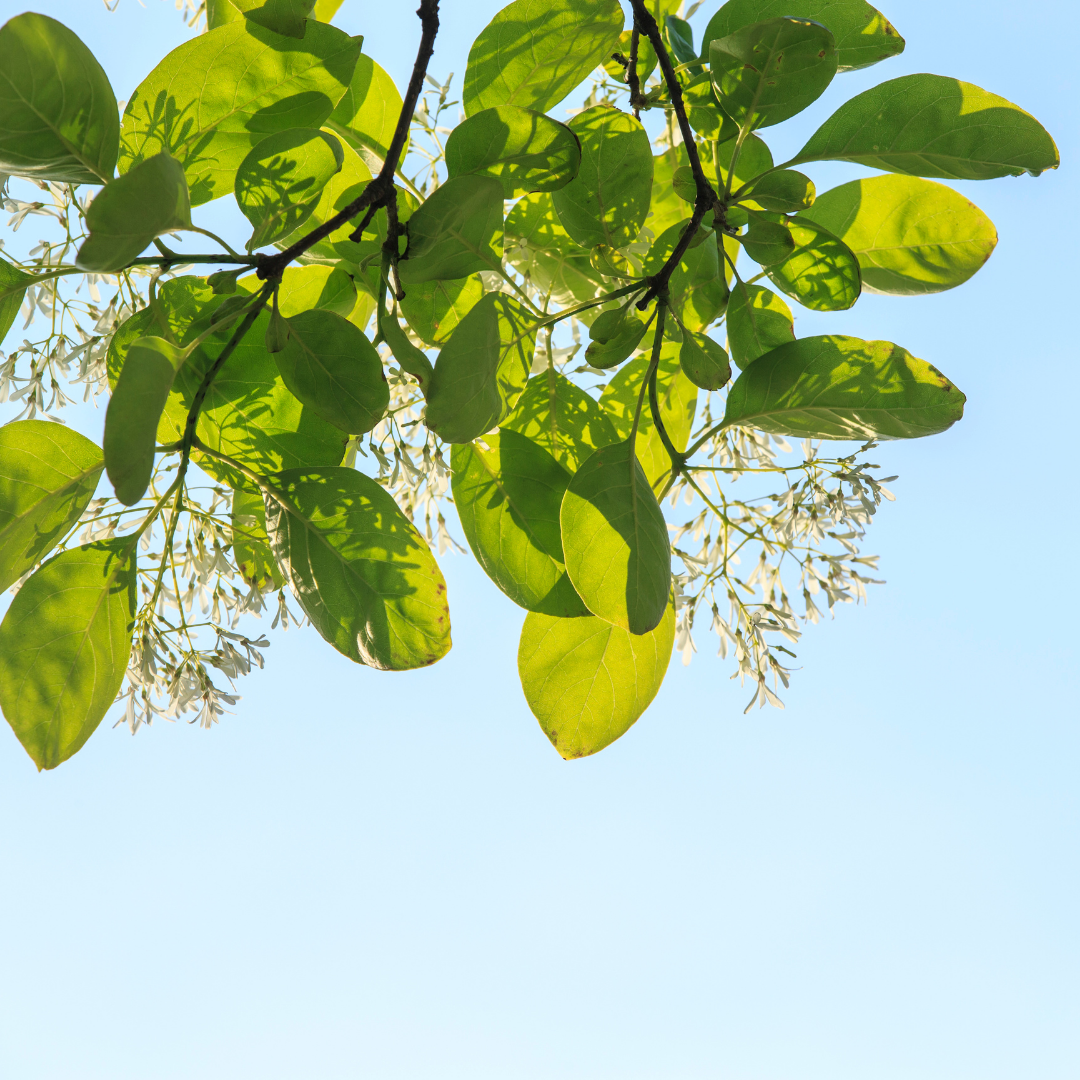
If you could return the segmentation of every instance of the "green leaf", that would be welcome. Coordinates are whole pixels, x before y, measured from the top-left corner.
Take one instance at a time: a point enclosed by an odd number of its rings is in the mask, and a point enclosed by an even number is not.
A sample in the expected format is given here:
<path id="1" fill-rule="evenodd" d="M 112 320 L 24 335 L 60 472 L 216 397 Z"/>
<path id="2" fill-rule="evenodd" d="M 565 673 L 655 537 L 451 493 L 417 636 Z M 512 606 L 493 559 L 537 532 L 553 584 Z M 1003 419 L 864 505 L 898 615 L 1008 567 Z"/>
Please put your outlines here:
<path id="1" fill-rule="evenodd" d="M 526 615 L 518 651 L 518 669 L 527 702 L 545 734 L 563 758 L 569 760 L 595 754 L 623 735 L 645 711 L 659 690 L 671 657 L 675 631 L 675 608 L 669 604 L 659 625 L 647 635 L 636 635 L 595 617 L 564 619 L 533 613 Z"/>
<path id="2" fill-rule="evenodd" d="M 320 201 L 322 190 L 332 177 L 341 170 L 344 155 L 340 142 L 330 134 L 312 128 L 292 128 L 268 136 L 250 151 L 238 168 L 234 188 L 237 203 L 254 230 L 246 249 L 252 251 L 287 236 L 307 221 Z"/>
<path id="3" fill-rule="evenodd" d="M 403 104 L 401 96 L 389 75 L 367 55 L 359 55 L 348 90 L 341 98 L 330 118 L 330 127 L 359 151 L 373 154 L 380 168 L 388 153 Z M 407 138 L 401 156 L 403 160 L 409 144 Z"/>
<path id="4" fill-rule="evenodd" d="M 775 125 L 801 112 L 821 96 L 836 74 L 838 62 L 834 36 L 827 28 L 813 21 L 783 16 L 741 28 L 730 35 L 712 40 L 709 47 L 710 67 L 714 86 L 722 107 L 738 124 L 754 128 Z"/>
<path id="5" fill-rule="evenodd" d="M 452 487 L 456 509 L 470 547 L 485 572 L 510 599 L 524 608 L 566 618 L 589 614 L 565 573 L 559 519 L 560 505 L 571 475 L 545 450 L 516 431 L 505 430 L 472 443 L 452 447 Z"/>
<path id="6" fill-rule="evenodd" d="M 965 396 L 936 369 L 893 343 L 833 335 L 801 339 L 781 346 L 752 363 L 737 380 L 728 395 L 724 424 L 751 427 L 771 433 L 801 437 L 857 440 L 915 438 L 942 432 L 962 417 Z"/>
<path id="7" fill-rule="evenodd" d="M 165 152 L 142 162 L 126 174 L 110 181 L 95 197 L 85 216 L 91 233 L 79 250 L 76 262 L 81 269 L 97 273 L 116 271 L 130 264 L 156 237 L 174 230 L 190 228 L 190 199 L 183 168 Z"/>
<path id="8" fill-rule="evenodd" d="M 126 505 L 134 505 L 141 500 L 149 485 L 153 469 L 157 431 L 176 373 L 187 359 L 187 353 L 161 337 L 146 336 L 137 339 L 128 348 L 123 368 L 112 393 L 106 414 L 104 437 L 104 455 L 107 472 L 119 500 Z"/>
<path id="9" fill-rule="evenodd" d="M 565 98 L 616 50 L 623 25 L 623 13 L 617 0 L 548 0 L 540 5 L 530 0 L 517 0 L 500 10 L 475 40 L 470 51 L 464 80 L 463 107 L 469 117 L 484 109 L 510 104 L 544 113 Z"/>
<path id="10" fill-rule="evenodd" d="M 835 37 L 840 72 L 869 66 L 904 51 L 905 41 L 884 16 L 864 0 L 728 0 L 711 19 L 704 33 L 701 52 L 703 57 L 708 57 L 711 40 L 726 36 L 743 27 L 782 15 L 814 20 L 828 27 Z"/>
<path id="11" fill-rule="evenodd" d="M 1036 176 L 1059 165 L 1059 155 L 1053 139 L 1036 119 L 1015 105 L 972 84 L 937 75 L 915 74 L 888 81 L 859 94 L 840 107 L 814 134 L 790 164 L 821 160 L 844 160 L 888 171 L 933 178 L 979 180 L 1028 173 Z"/>
<path id="12" fill-rule="evenodd" d="M 402 314 L 413 331 L 429 346 L 441 346 L 448 340 L 451 333 L 483 295 L 483 286 L 478 274 L 464 279 L 432 281 L 410 286 L 400 304 Z"/>
<path id="13" fill-rule="evenodd" d="M 596 105 L 574 116 L 568 125 L 581 144 L 581 166 L 571 182 L 551 195 L 563 229 L 581 246 L 590 248 L 601 245 L 617 249 L 635 240 L 648 215 L 653 179 L 653 159 L 648 135 L 640 122 L 610 106 Z"/>
<path id="14" fill-rule="evenodd" d="M 439 354 L 429 390 L 425 424 L 447 443 L 466 443 L 496 427 L 511 411 L 524 390 L 532 365 L 537 328 L 534 319 L 522 304 L 503 293 L 487 293 L 464 317 Z"/>
<path id="15" fill-rule="evenodd" d="M 734 176 L 731 182 L 731 190 L 736 190 L 773 168 L 773 158 L 768 145 L 758 136 L 750 134 L 745 139 L 736 162 Z M 716 145 L 714 154 L 702 154 L 703 165 L 706 175 L 718 188 L 723 189 L 728 183 L 731 163 L 736 145 L 735 139 Z"/>
<path id="16" fill-rule="evenodd" d="M 490 176 L 500 181 L 506 200 L 530 191 L 553 191 L 563 187 L 573 179 L 579 168 L 581 155 L 577 138 L 569 128 L 541 113 L 507 104 L 477 112 L 452 130 L 445 147 L 446 166 L 449 177 L 470 174 Z"/>
<path id="17" fill-rule="evenodd" d="M 814 184 L 807 176 L 795 170 L 778 170 L 766 174 L 753 185 L 751 193 L 740 201 L 752 201 L 765 210 L 782 213 L 793 213 L 805 210 L 814 203 L 816 193 Z"/>
<path id="18" fill-rule="evenodd" d="M 728 340 L 731 357 L 740 369 L 744 369 L 759 357 L 780 346 L 795 340 L 792 315 L 786 303 L 768 288 L 739 281 L 733 286 L 726 317 Z"/>
<path id="19" fill-rule="evenodd" d="M 963 283 L 983 266 L 996 246 L 997 232 L 992 222 L 979 208 L 954 190 L 932 181 L 892 174 L 856 180 L 826 192 L 804 216 L 818 223 L 843 240 L 859 259 L 864 291 L 901 295 L 916 295 L 943 291 Z"/>
<path id="20" fill-rule="evenodd" d="M 530 379 L 515 409 L 502 424 L 502 429 L 520 433 L 548 452 L 571 474 L 578 470 L 582 462 L 601 446 L 609 446 L 619 441 L 619 437 L 607 416 L 596 400 L 565 377 L 550 367 L 545 371 Z"/>
<path id="21" fill-rule="evenodd" d="M 35 282 L 35 277 L 22 271 L 0 258 L 0 344 L 2 344 L 17 316 L 24 300 L 27 287 Z"/>
<path id="22" fill-rule="evenodd" d="M 686 218 L 686 206 L 684 200 L 674 191 L 674 177 L 682 167 L 689 168 L 687 152 L 684 143 L 674 150 L 668 150 L 654 157 L 654 167 L 651 200 L 651 213 L 647 220 L 648 227 L 658 236 L 671 226 Z"/>
<path id="23" fill-rule="evenodd" d="M 593 340 L 585 352 L 585 361 L 593 367 L 601 369 L 615 367 L 627 360 L 637 349 L 646 331 L 646 325 L 634 315 L 630 314 L 625 317 L 617 334 L 606 341 Z"/>
<path id="24" fill-rule="evenodd" d="M 427 544 L 384 488 L 368 477 L 349 468 L 293 469 L 269 478 L 264 494 L 268 534 L 273 552 L 301 606 L 319 633 L 345 657 L 381 670 L 406 670 L 428 666 L 445 656 L 451 645 L 449 612 L 444 578 Z"/>
<path id="25" fill-rule="evenodd" d="M 316 0 L 312 16 L 319 21 L 326 22 L 330 22 L 342 5 L 343 0 Z"/>
<path id="26" fill-rule="evenodd" d="M 329 423 L 352 435 L 362 434 L 372 429 L 384 415 L 389 404 L 389 390 L 378 352 L 364 334 L 345 318 L 332 312 L 313 309 L 288 319 L 288 336 L 283 349 L 275 355 L 279 371 L 286 385 L 300 401 Z"/>
<path id="27" fill-rule="evenodd" d="M 591 613 L 634 634 L 646 634 L 660 624 L 671 590 L 670 547 L 663 515 L 629 440 L 596 450 L 572 478 L 561 503 L 560 520 L 566 571 L 575 589 Z"/>
<path id="28" fill-rule="evenodd" d="M 264 311 L 211 384 L 196 428 L 198 438 L 215 450 L 230 455 L 257 472 L 266 473 L 303 466 L 338 465 L 344 454 L 346 436 L 300 403 L 283 382 L 273 356 L 266 350 L 264 341 L 270 314 Z M 157 304 L 169 333 L 184 345 L 206 329 L 212 314 L 226 298 L 214 295 L 205 278 L 183 277 L 168 281 L 160 290 Z M 169 443 L 181 438 L 189 409 L 203 377 L 231 332 L 231 326 L 196 350 L 178 373 L 158 428 L 158 442 Z M 110 381 L 116 383 L 132 341 L 141 335 L 166 332 L 148 307 L 123 323 L 114 336 L 107 359 Z M 223 464 L 197 452 L 192 456 L 209 475 L 234 487 L 245 482 L 242 476 Z"/>
<path id="29" fill-rule="evenodd" d="M 278 291 L 278 308 L 283 317 L 290 318 L 314 308 L 323 309 L 347 318 L 356 306 L 357 291 L 350 276 L 339 267 L 316 264 L 287 267 L 283 273 Z M 264 284 L 253 275 L 239 282 L 254 293 Z"/>
<path id="30" fill-rule="evenodd" d="M 207 25 L 209 30 L 247 17 L 252 22 L 276 33 L 296 38 L 303 38 L 307 17 L 311 14 L 315 0 L 207 0 Z"/>
<path id="31" fill-rule="evenodd" d="M 416 378 L 422 392 L 427 395 L 433 373 L 433 367 L 424 352 L 410 342 L 398 321 L 396 315 L 392 314 L 385 316 L 380 315 L 378 326 L 395 359 L 402 370 Z"/>
<path id="32" fill-rule="evenodd" d="M 679 344 L 666 341 L 662 346 L 657 376 L 657 393 L 662 423 L 675 449 L 680 452 L 685 451 L 697 409 L 698 388 L 683 373 L 679 359 Z M 629 438 L 644 376 L 649 366 L 650 357 L 642 355 L 624 366 L 612 379 L 601 395 L 600 403 L 619 437 L 624 440 Z M 671 464 L 670 457 L 653 422 L 647 396 L 642 409 L 636 444 L 637 457 L 650 484 L 655 489 L 670 473 Z"/>
<path id="33" fill-rule="evenodd" d="M 505 228 L 506 260 L 547 294 L 560 306 L 571 306 L 592 299 L 598 294 L 601 275 L 591 264 L 588 253 L 573 240 L 563 227 L 555 211 L 551 195 L 547 193 L 534 193 L 519 199 L 507 216 Z"/>
<path id="34" fill-rule="evenodd" d="M 693 31 L 689 23 L 673 14 L 668 14 L 663 21 L 663 32 L 670 50 L 675 56 L 679 65 L 688 64 L 691 72 L 700 72 L 701 68 L 697 62 L 698 58 L 693 46 Z"/>
<path id="35" fill-rule="evenodd" d="M 170 52 L 135 90 L 126 107 L 121 132 L 120 169 L 125 172 L 164 149 L 182 163 L 195 206 L 233 191 L 235 174 L 249 151 L 267 136 L 294 127 L 318 128 L 325 122 L 348 87 L 360 48 L 360 41 L 331 26 L 309 20 L 303 40 L 278 35 L 245 19 L 216 28 L 187 42 Z"/>
<path id="36" fill-rule="evenodd" d="M 687 117 L 692 128 L 702 139 L 712 142 L 725 142 L 738 134 L 738 126 L 721 108 L 715 93 L 710 73 L 706 71 L 701 71 L 682 87 Z"/>
<path id="37" fill-rule="evenodd" d="M 270 549 L 266 529 L 265 508 L 262 496 L 258 491 L 238 486 L 233 492 L 231 512 L 231 521 L 233 533 L 233 553 L 236 564 L 245 583 L 263 589 L 284 587 L 284 579 Z"/>
<path id="38" fill-rule="evenodd" d="M 688 332 L 684 336 L 680 352 L 680 365 L 687 378 L 698 387 L 710 391 L 717 390 L 728 382 L 731 376 L 731 369 L 728 355 L 722 347 L 707 336 Z"/>
<path id="39" fill-rule="evenodd" d="M 42 560 L 78 521 L 94 493 L 104 465 L 101 450 L 92 442 L 66 426 L 41 420 L 22 420 L 0 426 L 0 591 L 5 590 Z"/>
<path id="40" fill-rule="evenodd" d="M 65 551 L 45 563 L 19 590 L 0 626 L 0 707 L 22 745 L 39 769 L 52 769 L 75 754 L 84 745 L 117 697 L 129 659 L 136 604 L 135 537 L 122 537 Z"/>
<path id="41" fill-rule="evenodd" d="M 795 243 L 791 230 L 782 224 L 754 216 L 749 219 L 748 230 L 737 238 L 750 257 L 764 267 L 774 266 L 787 260 L 795 251 Z"/>
<path id="42" fill-rule="evenodd" d="M 845 244 L 821 226 L 806 218 L 783 219 L 795 243 L 795 250 L 785 261 L 767 268 L 768 275 L 776 286 L 811 310 L 828 311 L 845 310 L 855 303 L 861 293 L 861 277 L 858 260 Z"/>
<path id="43" fill-rule="evenodd" d="M 116 99 L 104 70 L 84 43 L 64 25 L 42 14 L 26 13 L 12 18 L 0 28 L 0 171 L 42 180 L 95 184 L 104 183 L 113 176 L 118 153 L 119 123 Z"/>
<path id="44" fill-rule="evenodd" d="M 463 175 L 446 180 L 409 220 L 409 243 L 405 258 L 399 263 L 399 277 L 404 286 L 435 280 L 462 278 L 477 271 L 501 269 L 503 212 L 502 185 L 496 180 L 487 176 Z"/>

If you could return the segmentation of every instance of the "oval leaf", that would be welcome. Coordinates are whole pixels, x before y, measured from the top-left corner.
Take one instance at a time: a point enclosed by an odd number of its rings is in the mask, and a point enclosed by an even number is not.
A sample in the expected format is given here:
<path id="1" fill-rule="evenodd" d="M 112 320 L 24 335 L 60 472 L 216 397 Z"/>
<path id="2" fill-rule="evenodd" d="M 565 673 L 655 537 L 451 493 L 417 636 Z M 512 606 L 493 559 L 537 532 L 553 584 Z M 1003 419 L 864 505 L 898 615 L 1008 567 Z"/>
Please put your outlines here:
<path id="1" fill-rule="evenodd" d="M 604 245 L 617 249 L 635 240 L 649 211 L 653 177 L 653 160 L 649 138 L 640 122 L 610 106 L 596 105 L 572 117 L 569 126 L 581 144 L 581 163 L 576 178 L 551 195 L 562 226 L 578 245 L 588 248 Z"/>
<path id="2" fill-rule="evenodd" d="M 452 130 L 445 147 L 446 166 L 449 177 L 467 174 L 490 176 L 500 181 L 506 200 L 530 191 L 552 191 L 565 186 L 577 173 L 580 163 L 580 150 L 577 138 L 569 128 L 539 112 L 509 105 L 479 111 Z"/>
<path id="3" fill-rule="evenodd" d="M 858 300 L 862 287 L 859 263 L 853 252 L 841 241 L 817 223 L 801 217 L 782 220 L 790 231 L 795 245 L 794 251 L 781 263 L 767 267 L 768 276 L 778 288 L 811 310 L 832 311 L 848 309 Z"/>
<path id="4" fill-rule="evenodd" d="M 363 54 L 358 57 L 349 87 L 336 106 L 329 122 L 332 129 L 346 139 L 356 150 L 373 152 L 380 165 L 386 158 L 403 104 L 402 99 L 391 77 L 369 57 Z M 407 139 L 401 157 L 403 158 L 408 145 Z"/>
<path id="5" fill-rule="evenodd" d="M 733 287 L 726 317 L 728 340 L 732 358 L 740 369 L 744 369 L 757 358 L 780 346 L 795 340 L 792 315 L 786 303 L 769 289 L 756 285 L 749 285 L 739 281 Z"/>
<path id="6" fill-rule="evenodd" d="M 98 273 L 116 271 L 128 265 L 157 237 L 165 233 L 191 227 L 189 193 L 182 166 L 165 152 L 141 163 L 126 174 L 111 181 L 96 196 L 88 209 L 86 221 L 91 233 L 78 252 L 77 265 L 85 270 Z"/>
<path id="7" fill-rule="evenodd" d="M 841 336 L 823 336 L 801 339 L 778 348 L 752 363 L 734 384 L 729 394 L 723 424 L 746 426 L 772 433 L 800 437 L 859 440 L 915 438 L 942 432 L 962 417 L 965 396 L 935 368 L 892 343 Z"/>
<path id="8" fill-rule="evenodd" d="M 22 745 L 39 769 L 51 769 L 75 754 L 92 734 L 117 696 L 127 667 L 136 608 L 135 538 L 129 536 L 87 545 L 60 553 L 35 572 L 17 593 L 0 627 L 0 707 Z"/>
<path id="9" fill-rule="evenodd" d="M 741 28 L 728 36 L 712 40 L 709 47 L 709 58 L 713 84 L 723 110 L 736 122 L 752 129 L 774 125 L 799 113 L 820 97 L 836 74 L 838 59 L 833 35 L 825 26 L 811 20 L 783 16 Z"/>
<path id="10" fill-rule="evenodd" d="M 0 591 L 5 590 L 42 560 L 78 521 L 94 493 L 104 465 L 102 451 L 88 439 L 64 425 L 40 420 L 23 420 L 0 426 Z"/>
<path id="11" fill-rule="evenodd" d="M 484 296 L 459 324 L 437 358 L 429 390 L 425 424 L 445 441 L 455 443 L 469 442 L 498 425 L 511 411 L 524 390 L 532 365 L 537 328 L 534 319 L 522 304 L 503 293 L 489 293 Z"/>
<path id="12" fill-rule="evenodd" d="M 500 271 L 502 261 L 503 189 L 498 180 L 485 176 L 464 175 L 449 179 L 436 190 L 409 220 L 409 245 L 398 269 L 401 282 L 404 286 L 434 280 L 462 278 L 480 270 Z"/>
<path id="13" fill-rule="evenodd" d="M 182 163 L 195 206 L 233 191 L 235 173 L 250 150 L 268 135 L 296 127 L 318 128 L 325 122 L 347 89 L 360 51 L 360 41 L 334 27 L 308 20 L 303 39 L 286 38 L 244 19 L 208 31 L 171 51 L 140 84 L 127 103 L 121 129 L 120 169 L 123 173 L 164 150 Z"/>
<path id="14" fill-rule="evenodd" d="M 901 53 L 905 45 L 904 40 L 884 16 L 864 0 L 728 0 L 709 21 L 703 36 L 702 57 L 708 57 L 712 39 L 724 37 L 745 26 L 778 16 L 788 15 L 817 21 L 828 27 L 835 37 L 840 71 L 862 68 Z"/>
<path id="15" fill-rule="evenodd" d="M 863 290 L 896 295 L 916 295 L 943 291 L 964 283 L 985 264 L 995 248 L 998 234 L 990 219 L 968 199 L 946 186 L 931 181 L 893 174 L 856 180 L 829 191 L 803 216 L 829 229 L 855 253 L 862 270 Z"/>
<path id="16" fill-rule="evenodd" d="M 107 472 L 119 500 L 127 506 L 139 503 L 146 491 L 152 475 L 158 426 L 177 372 L 187 358 L 185 352 L 162 337 L 146 336 L 135 340 L 128 349 L 122 371 L 112 393 L 106 414 L 104 437 L 104 455 Z"/>
<path id="17" fill-rule="evenodd" d="M 1035 118 L 1007 100 L 966 82 L 938 75 L 914 74 L 885 82 L 847 101 L 824 123 L 789 164 L 821 160 L 844 160 L 883 170 L 933 178 L 979 180 L 1026 173 L 1036 176 L 1059 165 L 1059 154 L 1052 138 Z"/>
<path id="18" fill-rule="evenodd" d="M 247 244 L 247 250 L 252 251 L 290 234 L 310 217 L 318 204 L 324 187 L 343 165 L 343 149 L 337 139 L 327 133 L 308 128 L 291 128 L 267 137 L 251 150 L 240 164 L 235 178 L 234 191 L 238 205 L 253 227 L 253 233 Z"/>
<path id="19" fill-rule="evenodd" d="M 349 468 L 293 469 L 271 477 L 264 493 L 267 530 L 272 550 L 301 606 L 321 635 L 337 650 L 354 661 L 383 670 L 406 670 L 430 665 L 446 654 L 451 644 L 445 581 L 429 547 L 384 488 L 363 474 Z"/>
<path id="20" fill-rule="evenodd" d="M 425 353 L 411 342 L 402 328 L 396 316 L 392 313 L 388 315 L 380 315 L 378 325 L 385 341 L 401 369 L 416 379 L 423 393 L 427 394 L 433 372 L 433 368 Z"/>
<path id="21" fill-rule="evenodd" d="M 634 634 L 647 634 L 661 622 L 671 587 L 670 550 L 664 517 L 629 440 L 595 451 L 574 475 L 563 498 L 560 515 L 562 539 L 567 573 L 579 596 L 593 614 Z"/>
<path id="22" fill-rule="evenodd" d="M 684 337 L 680 352 L 680 364 L 684 373 L 690 381 L 700 388 L 709 391 L 717 390 L 728 382 L 731 376 L 731 369 L 728 356 L 725 350 L 708 336 L 687 332 Z"/>
<path id="23" fill-rule="evenodd" d="M 284 348 L 275 355 L 279 372 L 286 385 L 303 404 L 309 406 L 323 419 L 349 434 L 356 435 L 370 431 L 384 415 L 389 404 L 389 389 L 377 350 L 363 333 L 345 318 L 331 312 L 314 309 L 287 319 L 288 333 Z"/>
<path id="24" fill-rule="evenodd" d="M 659 625 L 648 634 L 636 635 L 595 617 L 564 619 L 532 613 L 526 616 L 518 652 L 518 669 L 526 699 L 546 736 L 564 759 L 574 759 L 597 753 L 623 735 L 645 711 L 660 689 L 671 657 L 675 631 L 675 609 L 669 604 Z"/>
<path id="25" fill-rule="evenodd" d="M 483 286 L 478 274 L 467 278 L 427 282 L 410 286 L 404 299 L 399 302 L 402 314 L 413 331 L 429 346 L 441 346 L 447 341 L 455 328 L 483 295 Z"/>
<path id="26" fill-rule="evenodd" d="M 0 171 L 42 180 L 96 184 L 107 182 L 113 175 L 117 160 L 120 127 L 116 99 L 105 72 L 86 45 L 63 24 L 42 14 L 24 13 L 0 26 Z"/>
<path id="27" fill-rule="evenodd" d="M 486 573 L 510 599 L 525 609 L 563 617 L 587 616 L 588 612 L 565 573 L 559 521 L 560 505 L 571 475 L 546 451 L 516 431 L 505 430 L 472 443 L 452 448 L 452 483 L 455 505 L 470 547 Z"/>
<path id="28" fill-rule="evenodd" d="M 510 104 L 544 113 L 566 97 L 616 50 L 623 23 L 623 13 L 617 0 L 546 0 L 541 5 L 529 0 L 517 0 L 500 10 L 475 40 L 470 51 L 464 80 L 463 105 L 467 117 L 489 108 Z"/>

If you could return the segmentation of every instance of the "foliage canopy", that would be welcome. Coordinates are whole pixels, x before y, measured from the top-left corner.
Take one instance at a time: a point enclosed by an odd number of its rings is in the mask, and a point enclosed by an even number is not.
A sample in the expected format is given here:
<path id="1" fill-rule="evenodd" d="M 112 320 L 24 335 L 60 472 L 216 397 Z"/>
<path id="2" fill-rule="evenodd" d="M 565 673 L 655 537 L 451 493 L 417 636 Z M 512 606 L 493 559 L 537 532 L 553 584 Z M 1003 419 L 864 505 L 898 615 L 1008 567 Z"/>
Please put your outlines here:
<path id="1" fill-rule="evenodd" d="M 435 664 L 451 647 L 450 608 L 436 556 L 455 546 L 440 507 L 453 501 L 467 544 L 496 587 L 526 612 L 517 662 L 526 699 L 556 751 L 568 759 L 597 752 L 625 733 L 656 697 L 675 647 L 690 661 L 695 617 L 705 614 L 760 704 L 774 703 L 801 620 L 818 621 L 815 595 L 833 603 L 863 598 L 874 561 L 857 547 L 886 489 L 863 455 L 882 440 L 936 435 L 962 418 L 965 396 L 937 367 L 891 342 L 797 334 L 792 308 L 841 313 L 868 291 L 902 296 L 944 291 L 966 282 L 993 253 L 997 231 L 984 213 L 941 181 L 1036 175 L 1059 164 L 1053 139 L 1031 115 L 988 90 L 927 73 L 889 80 L 844 102 L 790 161 L 777 163 L 760 133 L 799 114 L 843 74 L 899 55 L 905 40 L 866 0 L 728 0 L 709 20 L 697 47 L 687 12 L 670 0 L 630 0 L 630 26 L 618 0 L 513 0 L 472 43 L 462 86 L 461 119 L 443 142 L 452 92 L 426 72 L 440 20 L 438 0 L 420 0 L 417 64 L 403 91 L 332 19 L 334 0 L 210 0 L 204 31 L 162 58 L 119 112 L 107 75 L 80 39 L 54 18 L 26 13 L 0 27 L 0 171 L 47 191 L 53 205 L 5 196 L 17 218 L 50 213 L 64 234 L 18 262 L 0 258 L 0 339 L 22 309 L 51 315 L 49 336 L 2 357 L 3 393 L 26 405 L 0 432 L 0 585 L 19 588 L 0 627 L 0 708 L 38 768 L 53 768 L 79 750 L 118 699 L 130 726 L 194 711 L 208 727 L 237 696 L 216 685 L 262 665 L 265 641 L 239 629 L 277 596 L 276 623 L 292 621 L 285 588 L 326 642 L 355 662 L 390 672 Z M 110 395 L 101 447 L 52 420 L 63 378 Z M 201 204 L 233 196 L 252 229 L 242 253 L 196 224 Z M 820 193 L 801 168 L 830 159 L 880 171 Z M 185 230 L 205 235 L 215 250 L 180 256 L 162 238 Z M 588 98 L 563 121 L 552 113 L 587 81 Z M 855 440 L 861 448 L 828 458 L 820 440 Z M 804 440 L 802 460 L 782 465 L 790 437 Z M 682 499 L 695 513 L 684 524 L 669 520 Z M 757 479 L 781 489 L 740 494 Z M 99 286 L 116 287 L 102 309 Z"/>

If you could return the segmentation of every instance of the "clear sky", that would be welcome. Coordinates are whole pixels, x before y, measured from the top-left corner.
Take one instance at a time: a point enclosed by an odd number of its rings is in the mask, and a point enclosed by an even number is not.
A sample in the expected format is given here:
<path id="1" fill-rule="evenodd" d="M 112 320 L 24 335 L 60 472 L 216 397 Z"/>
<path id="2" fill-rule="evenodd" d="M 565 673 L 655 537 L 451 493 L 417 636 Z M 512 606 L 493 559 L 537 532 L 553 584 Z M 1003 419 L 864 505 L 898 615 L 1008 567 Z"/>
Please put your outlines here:
<path id="1" fill-rule="evenodd" d="M 105 724 L 75 759 L 39 776 L 5 725 L 0 728 L 0 1076 L 21 1080 L 815 1080 L 1074 1080 L 1080 1073 L 1077 661 L 1075 339 L 1077 16 L 1074 4 L 977 0 L 890 0 L 883 8 L 909 43 L 903 56 L 865 72 L 841 76 L 810 112 L 774 131 L 778 155 L 858 89 L 908 72 L 933 71 L 981 84 L 1032 111 L 1057 138 L 1065 165 L 1055 174 L 963 187 L 997 224 L 1002 240 L 989 264 L 961 290 L 916 300 L 865 295 L 851 313 L 802 318 L 800 335 L 828 330 L 896 341 L 938 366 L 968 394 L 968 416 L 943 437 L 882 445 L 875 459 L 901 478 L 867 539 L 889 584 L 805 635 L 786 710 L 741 714 L 746 697 L 704 633 L 688 670 L 674 663 L 659 698 L 630 734 L 595 758 L 565 764 L 553 751 L 523 702 L 514 664 L 521 615 L 464 555 L 443 559 L 454 617 L 454 651 L 432 670 L 397 676 L 350 665 L 308 630 L 273 635 L 267 671 L 244 679 L 236 714 L 211 731 L 161 722 L 133 736 Z M 120 99 L 187 33 L 168 0 L 123 0 L 113 15 L 94 0 L 36 0 L 35 8 L 67 22 L 98 54 Z M 365 50 L 404 82 L 418 38 L 412 3 L 346 1 L 338 25 L 366 35 Z M 444 0 L 443 33 L 431 71 L 463 73 L 469 43 L 500 4 L 493 0 Z M 809 167 L 821 189 L 858 174 L 850 166 Z M 23 5 L 0 0 L 4 19 Z"/>

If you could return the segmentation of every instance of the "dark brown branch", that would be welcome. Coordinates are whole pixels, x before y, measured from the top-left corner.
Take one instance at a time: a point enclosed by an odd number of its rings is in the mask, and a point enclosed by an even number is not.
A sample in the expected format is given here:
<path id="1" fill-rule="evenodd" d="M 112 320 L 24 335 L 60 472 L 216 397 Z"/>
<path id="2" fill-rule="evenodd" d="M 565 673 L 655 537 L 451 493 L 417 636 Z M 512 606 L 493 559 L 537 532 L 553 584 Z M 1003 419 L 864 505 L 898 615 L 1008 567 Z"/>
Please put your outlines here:
<path id="1" fill-rule="evenodd" d="M 635 21 L 631 36 L 631 45 L 629 59 L 626 70 L 627 81 L 629 88 L 631 105 L 635 119 L 639 119 L 642 100 L 640 89 L 640 80 L 638 74 L 639 38 L 639 31 Z"/>
<path id="2" fill-rule="evenodd" d="M 277 255 L 261 257 L 257 275 L 264 280 L 276 280 L 290 263 L 366 209 L 386 207 L 391 198 L 396 198 L 394 190 L 394 176 L 408 137 L 410 124 L 418 102 L 439 27 L 439 0 L 421 0 L 417 11 L 422 27 L 421 39 L 412 75 L 389 149 L 380 172 L 367 186 L 360 196 L 329 220 Z"/>
<path id="3" fill-rule="evenodd" d="M 666 293 L 667 283 L 692 241 L 706 214 L 710 211 L 714 212 L 714 221 L 723 222 L 723 205 L 717 193 L 704 174 L 693 131 L 689 123 L 681 87 L 657 23 L 643 0 L 630 0 L 634 16 L 635 33 L 639 31 L 647 36 L 656 53 L 678 123 L 696 185 L 696 196 L 693 216 L 674 251 L 659 272 L 650 279 L 649 290 L 637 306 L 642 310 L 655 298 Z"/>

